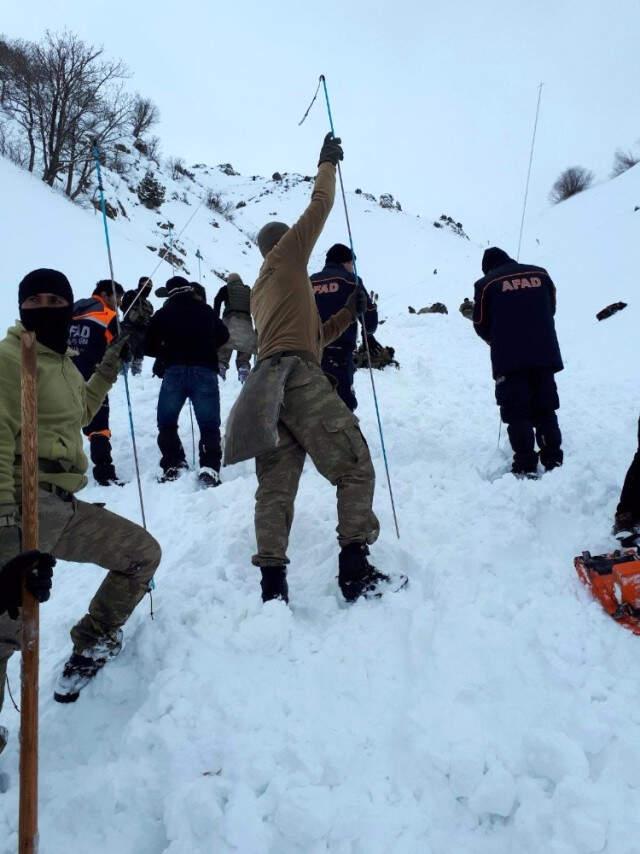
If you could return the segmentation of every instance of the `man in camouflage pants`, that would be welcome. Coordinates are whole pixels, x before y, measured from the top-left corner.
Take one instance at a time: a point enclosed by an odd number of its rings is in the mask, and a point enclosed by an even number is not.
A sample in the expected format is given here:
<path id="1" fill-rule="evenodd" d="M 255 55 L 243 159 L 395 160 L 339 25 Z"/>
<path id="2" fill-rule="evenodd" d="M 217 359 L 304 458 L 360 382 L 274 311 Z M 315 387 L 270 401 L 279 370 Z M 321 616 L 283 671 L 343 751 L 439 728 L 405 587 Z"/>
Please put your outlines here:
<path id="1" fill-rule="evenodd" d="M 21 478 L 21 364 L 20 337 L 25 328 L 35 332 L 37 343 L 38 377 L 39 541 L 41 550 L 65 561 L 96 564 L 109 571 L 81 620 L 72 629 L 73 652 L 58 683 L 55 698 L 64 703 L 76 700 L 80 690 L 122 646 L 121 628 L 147 590 L 162 555 L 157 541 L 139 526 L 96 505 L 76 500 L 75 493 L 85 486 L 88 463 L 82 447 L 81 426 L 90 422 L 118 375 L 124 339 L 117 339 L 110 345 L 92 377 L 86 383 L 68 353 L 66 346 L 74 298 L 67 278 L 57 271 L 44 269 L 30 272 L 20 284 L 19 302 L 21 322 L 12 327 L 0 345 L 0 567 L 21 553 L 20 512 Z M 1 709 L 7 660 L 19 647 L 20 619 L 15 619 L 0 612 L 0 705 Z"/>
<path id="2" fill-rule="evenodd" d="M 265 260 L 252 292 L 251 307 L 258 335 L 258 367 L 252 376 L 258 384 L 261 371 L 283 370 L 284 395 L 277 428 L 279 440 L 276 449 L 257 456 L 256 469 L 259 484 L 256 496 L 255 522 L 258 551 L 252 562 L 261 569 L 263 601 L 279 598 L 288 601 L 286 574 L 288 540 L 294 512 L 294 502 L 307 453 L 320 473 L 336 486 L 337 493 L 340 588 L 348 602 L 375 592 L 382 581 L 389 580 L 367 562 L 368 546 L 378 538 L 379 525 L 372 508 L 375 475 L 368 448 L 356 418 L 338 396 L 320 365 L 324 345 L 338 338 L 367 307 L 366 292 L 356 288 L 344 307 L 322 324 L 307 271 L 308 260 L 334 202 L 336 165 L 343 155 L 340 141 L 328 134 L 322 147 L 317 178 L 309 206 L 293 228 L 277 222 L 267 223 L 258 234 L 258 246 Z"/>

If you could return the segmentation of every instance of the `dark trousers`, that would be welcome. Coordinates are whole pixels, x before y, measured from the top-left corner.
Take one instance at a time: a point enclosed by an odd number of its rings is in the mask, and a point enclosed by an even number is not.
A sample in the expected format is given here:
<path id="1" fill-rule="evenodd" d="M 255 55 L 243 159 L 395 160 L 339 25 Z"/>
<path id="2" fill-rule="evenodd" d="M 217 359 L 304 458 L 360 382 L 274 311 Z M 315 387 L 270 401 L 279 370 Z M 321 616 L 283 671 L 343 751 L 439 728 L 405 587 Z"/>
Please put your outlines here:
<path id="1" fill-rule="evenodd" d="M 640 524 L 640 419 L 638 425 L 638 449 L 636 452 L 626 475 L 617 510 L 616 515 L 628 514 L 632 524 Z"/>
<path id="2" fill-rule="evenodd" d="M 553 371 L 549 369 L 529 369 L 500 377 L 496 382 L 496 400 L 500 408 L 502 421 L 507 425 L 509 438 L 514 454 L 512 471 L 519 474 L 533 473 L 537 470 L 538 454 L 535 449 L 536 441 L 540 452 L 540 461 L 547 470 L 562 465 L 561 434 L 556 414 L 560 404 Z"/>
<path id="3" fill-rule="evenodd" d="M 94 465 L 93 474 L 96 481 L 103 482 L 117 479 L 112 459 L 111 434 L 109 427 L 109 400 L 107 396 L 94 418 L 83 430 L 84 435 L 88 437 L 90 444 L 90 456 Z"/>
<path id="4" fill-rule="evenodd" d="M 353 389 L 353 382 L 355 370 L 352 351 L 343 348 L 327 346 L 324 352 L 322 362 L 322 370 L 335 380 L 337 393 L 352 413 L 357 409 L 358 402 Z"/>
<path id="5" fill-rule="evenodd" d="M 159 434 L 158 443 L 162 455 L 160 463 L 164 471 L 173 468 L 185 467 L 186 463 L 184 449 L 178 434 L 178 421 L 180 413 L 187 399 L 191 401 L 200 432 L 199 449 L 200 466 L 207 467 L 219 471 L 221 462 L 220 408 L 217 372 L 213 368 L 194 366 L 175 365 L 167 368 L 164 374 L 158 402 L 157 417 Z"/>

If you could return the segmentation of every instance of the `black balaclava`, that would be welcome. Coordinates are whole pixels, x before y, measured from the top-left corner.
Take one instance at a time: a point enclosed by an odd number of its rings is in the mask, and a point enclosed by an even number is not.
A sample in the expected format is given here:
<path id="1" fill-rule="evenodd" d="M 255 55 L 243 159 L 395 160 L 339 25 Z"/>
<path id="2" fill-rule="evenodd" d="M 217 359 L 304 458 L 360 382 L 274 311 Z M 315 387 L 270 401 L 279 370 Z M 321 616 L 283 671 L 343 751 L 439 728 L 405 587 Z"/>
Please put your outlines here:
<path id="1" fill-rule="evenodd" d="M 19 285 L 19 312 L 21 321 L 25 329 L 34 332 L 39 343 L 60 354 L 66 353 L 70 326 L 73 315 L 73 294 L 70 283 L 64 274 L 56 270 L 41 268 L 28 273 Z M 29 297 L 45 293 L 54 294 L 67 300 L 69 306 L 23 309 L 21 304 Z"/>

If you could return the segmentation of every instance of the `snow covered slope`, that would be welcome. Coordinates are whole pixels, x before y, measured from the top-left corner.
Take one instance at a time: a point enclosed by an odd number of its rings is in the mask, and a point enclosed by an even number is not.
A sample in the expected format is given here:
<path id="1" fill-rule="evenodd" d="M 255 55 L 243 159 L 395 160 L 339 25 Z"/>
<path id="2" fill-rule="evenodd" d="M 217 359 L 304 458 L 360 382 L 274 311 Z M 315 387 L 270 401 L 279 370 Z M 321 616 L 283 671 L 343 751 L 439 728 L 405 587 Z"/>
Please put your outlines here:
<path id="1" fill-rule="evenodd" d="M 379 477 L 376 507 L 384 529 L 373 554 L 378 566 L 408 572 L 412 584 L 396 596 L 346 607 L 337 593 L 334 501 L 331 488 L 307 465 L 297 502 L 290 554 L 291 607 L 260 603 L 257 571 L 252 568 L 254 475 L 250 463 L 225 470 L 222 489 L 196 492 L 193 474 L 172 485 L 156 484 L 155 410 L 159 384 L 147 372 L 131 381 L 149 525 L 165 550 L 154 596 L 156 620 L 142 604 L 126 629 L 126 648 L 71 708 L 51 701 L 52 684 L 69 650 L 68 629 L 83 611 L 101 575 L 95 568 L 60 564 L 52 601 L 43 608 L 41 711 L 41 852 L 96 851 L 106 854 L 321 854 L 492 854 L 518 851 L 524 854 L 637 854 L 640 825 L 639 639 L 620 629 L 588 598 L 572 570 L 572 556 L 585 548 L 604 549 L 620 484 L 635 447 L 637 410 L 636 259 L 640 173 L 638 168 L 531 221 L 523 258 L 548 266 L 559 287 L 558 330 L 567 368 L 559 377 L 567 465 L 536 482 L 519 482 L 504 473 L 509 463 L 504 434 L 497 450 L 498 422 L 486 348 L 456 309 L 478 275 L 481 251 L 491 234 L 462 238 L 432 225 L 441 210 L 417 219 L 350 193 L 361 275 L 381 295 L 381 340 L 394 346 L 402 369 L 376 374 L 403 538 L 396 542 L 367 375 L 356 375 L 362 427 L 370 442 Z M 234 205 L 234 224 L 202 207 L 180 240 L 190 274 L 196 276 L 195 250 L 201 248 L 210 300 L 219 282 L 212 270 L 236 270 L 251 280 L 260 262 L 250 237 L 270 215 L 291 222 L 304 206 L 310 185 L 231 176 L 203 167 L 182 182 L 190 204 L 168 200 L 158 214 L 133 207 L 133 197 L 118 191 L 130 221 L 119 217 L 112 226 L 116 277 L 129 285 L 148 272 L 168 217 L 179 231 L 198 205 L 196 197 L 210 187 Z M 66 269 L 79 296 L 106 272 L 100 222 L 8 164 L 0 161 L 0 243 L 3 276 L 0 310 L 6 326 L 14 317 L 16 284 L 26 270 L 42 264 Z M 15 851 L 17 843 L 17 714 L 6 705 L 1 716 L 13 733 L 1 764 L 14 780 L 0 800 L 0 853 Z M 116 462 L 123 477 L 134 477 L 122 387 L 112 393 Z M 135 485 L 115 491 L 89 487 L 82 496 L 138 519 Z M 313 257 L 318 267 L 329 243 L 346 238 L 338 204 Z M 449 316 L 411 316 L 406 305 L 447 302 Z M 630 308 L 601 324 L 595 311 L 621 298 Z M 223 414 L 227 413 L 240 387 L 232 379 L 222 386 Z M 14 656 L 9 676 L 17 689 L 20 668 Z M 188 415 L 184 412 L 183 440 L 190 451 Z M 108 175 L 108 194 L 113 201 L 117 177 Z"/>

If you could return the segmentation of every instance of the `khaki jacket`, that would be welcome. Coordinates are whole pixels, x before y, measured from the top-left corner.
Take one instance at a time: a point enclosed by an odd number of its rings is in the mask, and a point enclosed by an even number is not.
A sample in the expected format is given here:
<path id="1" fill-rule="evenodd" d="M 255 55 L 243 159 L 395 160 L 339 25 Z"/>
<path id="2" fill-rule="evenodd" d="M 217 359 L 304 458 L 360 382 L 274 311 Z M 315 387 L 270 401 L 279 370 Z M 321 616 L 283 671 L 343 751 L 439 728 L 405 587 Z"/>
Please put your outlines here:
<path id="1" fill-rule="evenodd" d="M 69 354 L 61 355 L 38 343 L 37 348 L 38 372 L 38 450 L 40 462 L 39 483 L 56 486 L 74 493 L 87 484 L 85 473 L 89 465 L 83 449 L 81 428 L 91 421 L 112 385 L 101 373 L 94 373 L 86 383 Z M 0 343 L 0 510 L 6 514 L 20 503 L 21 483 L 21 343 L 22 324 L 17 323 Z"/>
<path id="2" fill-rule="evenodd" d="M 353 323 L 354 318 L 349 310 L 343 308 L 323 324 L 319 316 L 312 287 L 307 270 L 310 255 L 322 231 L 332 207 L 335 195 L 335 167 L 329 163 L 322 163 L 319 168 L 310 204 L 295 225 L 290 228 L 265 258 L 251 295 L 251 310 L 258 335 L 258 360 L 264 359 L 281 351 L 307 351 L 320 363 L 324 346 L 336 339 Z"/>

